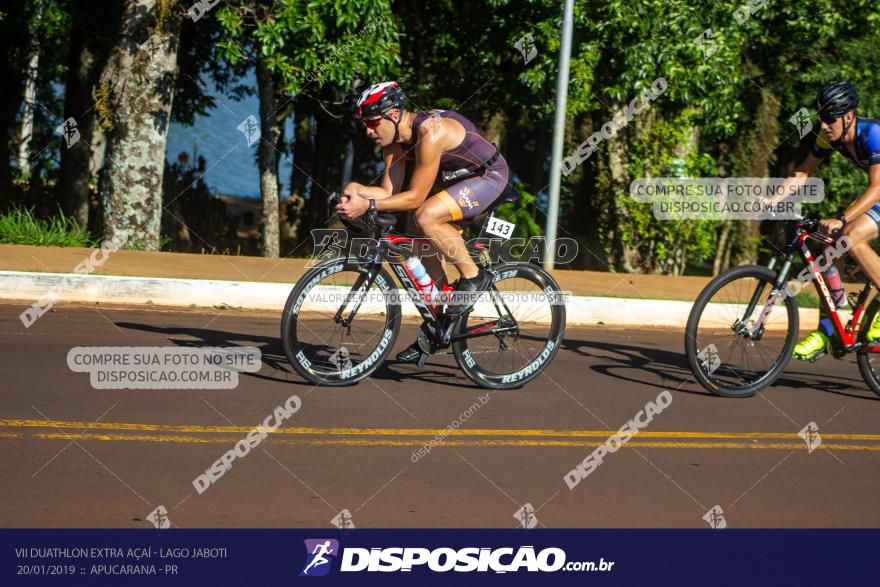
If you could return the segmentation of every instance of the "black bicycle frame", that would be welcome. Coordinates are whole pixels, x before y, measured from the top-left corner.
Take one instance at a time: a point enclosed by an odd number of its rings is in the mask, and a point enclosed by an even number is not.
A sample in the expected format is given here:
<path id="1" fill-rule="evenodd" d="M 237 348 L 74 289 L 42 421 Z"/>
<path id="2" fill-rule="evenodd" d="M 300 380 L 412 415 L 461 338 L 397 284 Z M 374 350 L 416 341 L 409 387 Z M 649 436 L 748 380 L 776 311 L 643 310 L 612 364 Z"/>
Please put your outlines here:
<path id="1" fill-rule="evenodd" d="M 492 321 L 469 327 L 463 332 L 452 337 L 451 332 L 454 322 L 447 314 L 438 312 L 437 307 L 426 303 L 422 294 L 415 284 L 415 278 L 403 260 L 403 254 L 407 253 L 406 246 L 417 239 L 395 235 L 386 235 L 379 239 L 376 247 L 370 256 L 370 260 L 364 263 L 366 269 L 360 273 L 348 295 L 334 317 L 335 321 L 346 326 L 351 324 L 367 293 L 373 285 L 384 262 L 388 262 L 397 278 L 412 300 L 423 320 L 432 325 L 443 345 L 460 340 L 491 335 L 512 334 L 518 332 L 518 325 L 505 301 L 492 294 L 492 301 L 501 318 Z M 355 297 L 359 297 L 347 317 L 343 318 L 342 314 L 347 306 Z M 490 287 L 494 293 L 499 293 L 493 282 Z M 503 324 L 509 319 L 509 324 Z"/>

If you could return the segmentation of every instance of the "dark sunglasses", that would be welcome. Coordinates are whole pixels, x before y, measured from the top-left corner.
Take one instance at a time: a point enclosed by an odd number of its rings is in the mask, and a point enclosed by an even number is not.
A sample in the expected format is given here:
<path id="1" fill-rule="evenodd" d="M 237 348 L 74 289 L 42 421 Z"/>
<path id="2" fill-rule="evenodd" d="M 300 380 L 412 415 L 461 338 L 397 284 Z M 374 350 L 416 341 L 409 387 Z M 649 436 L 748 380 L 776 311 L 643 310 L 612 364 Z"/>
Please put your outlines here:
<path id="1" fill-rule="evenodd" d="M 840 116 L 833 115 L 826 113 L 821 113 L 821 111 L 818 115 L 820 120 L 824 123 L 829 125 L 834 123 Z"/>
<path id="2" fill-rule="evenodd" d="M 365 127 L 369 129 L 374 130 L 380 125 L 383 119 L 381 118 L 377 118 L 375 119 L 363 119 L 362 121 Z"/>

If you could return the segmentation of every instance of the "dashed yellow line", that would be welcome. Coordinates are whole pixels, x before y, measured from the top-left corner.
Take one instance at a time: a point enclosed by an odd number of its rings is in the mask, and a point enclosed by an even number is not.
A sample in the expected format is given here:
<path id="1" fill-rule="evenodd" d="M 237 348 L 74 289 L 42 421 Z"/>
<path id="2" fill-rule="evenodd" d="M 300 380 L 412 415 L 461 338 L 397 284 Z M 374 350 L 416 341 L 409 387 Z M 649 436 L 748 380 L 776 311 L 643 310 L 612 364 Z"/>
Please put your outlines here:
<path id="1" fill-rule="evenodd" d="M 337 428 L 283 427 L 274 431 L 271 435 L 364 436 L 387 436 L 404 437 L 408 436 L 481 437 L 489 436 L 585 438 L 591 437 L 604 439 L 617 433 L 612 430 L 559 430 L 537 429 L 442 429 Z M 0 419 L 0 428 L 37 428 L 155 432 L 160 433 L 211 433 L 246 434 L 255 426 L 224 426 L 174 425 L 139 423 L 123 423 L 10 419 Z M 758 440 L 791 440 L 803 442 L 795 432 L 712 432 L 690 431 L 640 431 L 636 438 L 727 439 Z M 851 434 L 822 432 L 822 440 L 868 441 L 880 442 L 880 434 Z M 578 443 L 574 446 L 585 446 L 590 445 Z M 412 441 L 421 445 L 422 441 Z"/>

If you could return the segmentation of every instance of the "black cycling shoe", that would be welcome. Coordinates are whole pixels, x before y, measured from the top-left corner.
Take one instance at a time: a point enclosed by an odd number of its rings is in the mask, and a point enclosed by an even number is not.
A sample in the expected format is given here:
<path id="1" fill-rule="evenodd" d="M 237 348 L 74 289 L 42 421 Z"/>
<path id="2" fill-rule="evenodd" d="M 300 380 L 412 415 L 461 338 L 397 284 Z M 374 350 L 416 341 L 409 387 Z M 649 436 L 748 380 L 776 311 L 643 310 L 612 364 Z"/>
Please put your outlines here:
<path id="1" fill-rule="evenodd" d="M 492 274 L 480 268 L 478 275 L 473 278 L 468 279 L 462 278 L 457 281 L 455 285 L 455 294 L 465 294 L 453 297 L 453 302 L 447 308 L 446 315 L 456 317 L 463 314 L 472 307 L 483 292 L 487 291 L 492 283 Z"/>
<path id="2" fill-rule="evenodd" d="M 423 353 L 419 344 L 417 340 L 395 356 L 397 360 L 404 363 L 417 363 Z"/>

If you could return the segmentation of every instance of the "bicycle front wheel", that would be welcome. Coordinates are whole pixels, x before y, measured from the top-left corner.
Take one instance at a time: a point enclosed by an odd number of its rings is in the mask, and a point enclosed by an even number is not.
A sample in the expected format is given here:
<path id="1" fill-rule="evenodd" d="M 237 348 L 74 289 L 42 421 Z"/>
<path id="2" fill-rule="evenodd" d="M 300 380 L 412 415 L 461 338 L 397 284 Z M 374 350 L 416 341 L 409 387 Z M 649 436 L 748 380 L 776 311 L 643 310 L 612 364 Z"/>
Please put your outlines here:
<path id="1" fill-rule="evenodd" d="M 367 279 L 367 268 L 354 259 L 336 258 L 319 264 L 306 273 L 298 282 L 289 296 L 284 308 L 281 329 L 281 337 L 286 356 L 296 371 L 311 383 L 329 386 L 350 385 L 369 375 L 384 361 L 394 344 L 400 327 L 401 309 L 394 283 L 385 269 L 381 267 L 371 287 Z"/>
<path id="2" fill-rule="evenodd" d="M 799 329 L 797 301 L 791 296 L 786 296 L 784 302 L 778 297 L 762 325 L 757 326 L 776 279 L 776 272 L 761 266 L 743 266 L 732 269 L 714 278 L 701 293 L 694 304 L 687 322 L 685 337 L 686 354 L 692 371 L 700 384 L 713 394 L 728 397 L 748 397 L 769 385 L 780 375 L 790 359 Z"/>
<path id="3" fill-rule="evenodd" d="M 880 311 L 880 298 L 875 298 L 868 307 L 863 316 L 859 332 L 858 341 L 866 345 L 863 349 L 857 352 L 857 360 L 860 372 L 864 380 L 869 387 L 875 394 L 880 395 L 880 352 L 874 352 L 880 345 L 880 341 L 875 341 L 868 344 L 867 337 L 867 332 L 870 330 Z"/>
<path id="4" fill-rule="evenodd" d="M 458 363 L 465 375 L 479 386 L 492 389 L 507 389 L 520 387 L 537 377 L 552 360 L 560 346 L 565 327 L 565 305 L 558 285 L 549 274 L 537 267 L 524 263 L 506 263 L 493 267 L 494 279 L 493 289 L 483 294 L 471 310 L 459 319 L 453 331 L 453 352 Z"/>

